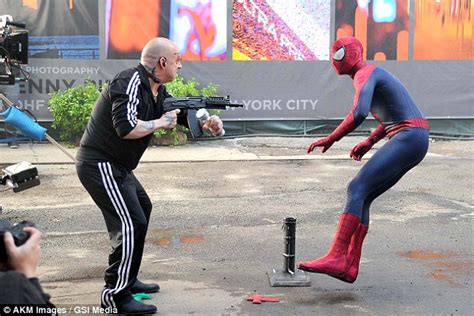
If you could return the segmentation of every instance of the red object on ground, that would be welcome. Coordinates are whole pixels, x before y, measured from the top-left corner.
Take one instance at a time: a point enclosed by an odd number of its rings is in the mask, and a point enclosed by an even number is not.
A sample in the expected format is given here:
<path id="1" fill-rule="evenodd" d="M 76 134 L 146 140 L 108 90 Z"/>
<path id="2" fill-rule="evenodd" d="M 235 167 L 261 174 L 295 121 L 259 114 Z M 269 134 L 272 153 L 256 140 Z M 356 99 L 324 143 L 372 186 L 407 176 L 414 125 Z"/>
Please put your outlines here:
<path id="1" fill-rule="evenodd" d="M 247 297 L 247 301 L 252 301 L 253 304 L 260 304 L 263 302 L 279 302 L 280 300 L 279 298 L 273 297 L 266 297 L 262 295 L 256 294 L 255 294 Z"/>

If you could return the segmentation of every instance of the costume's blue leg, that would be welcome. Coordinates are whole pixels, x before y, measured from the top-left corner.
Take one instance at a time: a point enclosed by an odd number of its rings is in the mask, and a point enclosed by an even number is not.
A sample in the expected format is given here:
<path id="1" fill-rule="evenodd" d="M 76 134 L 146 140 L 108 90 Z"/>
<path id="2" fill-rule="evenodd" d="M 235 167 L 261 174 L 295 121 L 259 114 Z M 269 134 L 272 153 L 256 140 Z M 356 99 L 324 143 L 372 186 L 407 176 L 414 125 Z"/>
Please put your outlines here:
<path id="1" fill-rule="evenodd" d="M 399 181 L 401 177 L 420 162 L 426 154 L 428 147 L 428 130 L 417 128 L 413 128 L 404 130 L 396 135 L 377 151 L 367 163 L 363 167 L 356 176 L 350 183 L 348 187 L 346 206 L 345 213 L 351 213 L 360 217 L 363 224 L 368 225 L 369 221 L 369 209 L 372 202 L 379 196 Z"/>

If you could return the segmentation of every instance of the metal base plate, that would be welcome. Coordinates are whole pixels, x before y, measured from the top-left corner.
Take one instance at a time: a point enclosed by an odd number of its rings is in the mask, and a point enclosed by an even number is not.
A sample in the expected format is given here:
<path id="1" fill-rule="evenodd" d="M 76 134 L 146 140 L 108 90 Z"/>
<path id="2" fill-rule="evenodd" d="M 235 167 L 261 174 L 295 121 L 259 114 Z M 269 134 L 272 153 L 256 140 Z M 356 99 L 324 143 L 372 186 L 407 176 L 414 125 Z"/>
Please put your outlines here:
<path id="1" fill-rule="evenodd" d="M 285 271 L 280 270 L 272 269 L 272 271 L 268 274 L 271 287 L 307 287 L 311 286 L 311 281 L 309 276 L 303 271 L 297 269 L 293 275 Z"/>

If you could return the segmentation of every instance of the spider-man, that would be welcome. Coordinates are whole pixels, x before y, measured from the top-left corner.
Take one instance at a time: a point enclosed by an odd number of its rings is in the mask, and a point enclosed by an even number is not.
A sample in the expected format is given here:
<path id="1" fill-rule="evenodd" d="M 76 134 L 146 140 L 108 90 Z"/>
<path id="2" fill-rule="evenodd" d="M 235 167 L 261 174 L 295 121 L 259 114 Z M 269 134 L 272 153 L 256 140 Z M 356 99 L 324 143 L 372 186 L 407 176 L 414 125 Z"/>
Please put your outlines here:
<path id="1" fill-rule="evenodd" d="M 389 140 L 371 157 L 348 186 L 346 206 L 340 217 L 333 243 L 325 256 L 310 261 L 300 262 L 298 268 L 310 272 L 323 273 L 352 284 L 357 278 L 363 242 L 368 231 L 369 219 L 369 207 L 375 199 L 398 182 L 403 175 L 422 161 L 428 150 L 429 137 L 428 122 L 402 83 L 385 69 L 364 62 L 362 45 L 355 37 L 346 37 L 336 40 L 331 48 L 332 65 L 339 75 L 349 75 L 353 80 L 355 89 L 354 104 L 350 112 L 339 126 L 327 137 L 314 141 L 308 148 L 307 152 L 311 153 L 316 147 L 322 147 L 322 153 L 326 152 L 333 144 L 361 124 L 370 112 L 380 123 L 367 139 L 356 145 L 350 152 L 350 157 L 359 162 L 377 141 L 388 135 Z"/>

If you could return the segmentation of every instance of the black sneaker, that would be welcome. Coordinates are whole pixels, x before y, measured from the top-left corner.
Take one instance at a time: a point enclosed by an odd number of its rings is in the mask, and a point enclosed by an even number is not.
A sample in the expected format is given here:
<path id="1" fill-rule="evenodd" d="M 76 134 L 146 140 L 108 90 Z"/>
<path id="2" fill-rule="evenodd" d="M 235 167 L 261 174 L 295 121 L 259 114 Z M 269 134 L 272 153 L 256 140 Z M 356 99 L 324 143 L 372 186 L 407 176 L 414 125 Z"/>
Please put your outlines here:
<path id="1" fill-rule="evenodd" d="M 157 307 L 153 305 L 149 304 L 145 304 L 137 301 L 133 299 L 128 302 L 123 304 L 117 304 L 117 313 L 120 314 L 153 314 L 157 312 Z"/>
<path id="2" fill-rule="evenodd" d="M 137 279 L 133 285 L 131 286 L 130 290 L 132 294 L 141 293 L 152 293 L 159 292 L 160 288 L 161 287 L 157 284 L 152 284 L 154 283 L 148 284 L 143 283 Z"/>
<path id="3" fill-rule="evenodd" d="M 9 148 L 14 149 L 20 148 L 19 147 L 19 143 L 15 141 L 16 142 L 8 142 L 8 144 Z"/>

